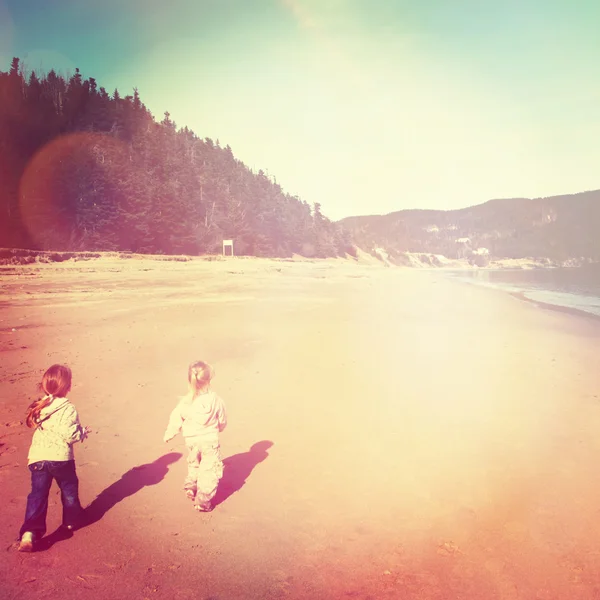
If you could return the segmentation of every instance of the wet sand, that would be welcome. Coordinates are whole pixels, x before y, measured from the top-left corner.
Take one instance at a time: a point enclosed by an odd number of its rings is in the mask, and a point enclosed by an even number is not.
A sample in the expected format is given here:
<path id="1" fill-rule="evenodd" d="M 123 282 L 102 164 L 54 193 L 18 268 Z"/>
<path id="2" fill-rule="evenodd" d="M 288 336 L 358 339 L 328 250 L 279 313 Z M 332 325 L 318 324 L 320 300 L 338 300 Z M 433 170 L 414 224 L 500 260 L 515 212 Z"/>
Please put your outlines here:
<path id="1" fill-rule="evenodd" d="M 4 557 L 0 564 L 0 598 L 68 598 L 313 599 L 589 599 L 600 597 L 600 551 L 597 547 L 600 519 L 600 380 L 598 364 L 599 322 L 536 307 L 503 293 L 449 280 L 441 272 L 359 266 L 346 261 L 296 262 L 243 259 L 216 261 L 166 262 L 112 259 L 0 268 L 0 413 L 0 535 Z M 74 384 L 70 398 L 94 433 L 76 452 L 83 505 L 91 505 L 92 523 L 66 540 L 54 533 L 60 522 L 60 497 L 52 487 L 47 540 L 33 555 L 16 553 L 14 545 L 30 487 L 26 459 L 31 433 L 21 422 L 45 367 L 63 361 L 73 368 Z M 196 514 L 180 488 L 186 471 L 183 440 L 161 443 L 169 412 L 185 389 L 187 363 L 204 358 L 216 367 L 214 387 L 228 405 L 230 423 L 221 440 L 226 467 L 214 512 Z"/>

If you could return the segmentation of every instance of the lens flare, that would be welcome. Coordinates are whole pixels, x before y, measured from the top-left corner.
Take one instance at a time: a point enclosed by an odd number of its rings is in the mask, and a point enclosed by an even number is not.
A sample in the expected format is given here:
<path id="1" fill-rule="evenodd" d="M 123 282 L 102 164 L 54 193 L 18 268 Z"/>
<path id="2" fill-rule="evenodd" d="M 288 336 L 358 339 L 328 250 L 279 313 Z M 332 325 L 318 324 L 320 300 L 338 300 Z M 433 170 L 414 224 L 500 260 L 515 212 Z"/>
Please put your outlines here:
<path id="1" fill-rule="evenodd" d="M 83 209 L 90 210 L 90 203 L 94 206 L 100 201 L 107 201 L 98 193 L 99 183 L 104 187 L 111 175 L 111 166 L 121 160 L 123 152 L 123 143 L 109 134 L 82 132 L 63 135 L 52 140 L 37 152 L 24 170 L 19 187 L 19 200 L 22 219 L 32 239 L 40 249 L 51 250 L 77 249 L 77 242 L 83 233 L 79 217 Z"/>

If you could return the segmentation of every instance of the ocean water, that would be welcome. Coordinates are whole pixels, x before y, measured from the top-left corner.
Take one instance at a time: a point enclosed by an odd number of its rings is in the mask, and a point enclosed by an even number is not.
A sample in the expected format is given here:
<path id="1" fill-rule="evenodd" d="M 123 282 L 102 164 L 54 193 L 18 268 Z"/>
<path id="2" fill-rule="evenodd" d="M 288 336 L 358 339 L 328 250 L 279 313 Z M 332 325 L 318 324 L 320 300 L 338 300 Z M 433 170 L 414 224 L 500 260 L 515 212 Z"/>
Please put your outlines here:
<path id="1" fill-rule="evenodd" d="M 573 309 L 585 312 L 600 317 L 600 264 L 592 264 L 581 267 L 573 268 L 539 269 L 526 270 L 516 269 L 477 269 L 466 271 L 456 271 L 448 272 L 451 276 L 462 280 L 519 294 L 530 300 L 569 309 Z"/>

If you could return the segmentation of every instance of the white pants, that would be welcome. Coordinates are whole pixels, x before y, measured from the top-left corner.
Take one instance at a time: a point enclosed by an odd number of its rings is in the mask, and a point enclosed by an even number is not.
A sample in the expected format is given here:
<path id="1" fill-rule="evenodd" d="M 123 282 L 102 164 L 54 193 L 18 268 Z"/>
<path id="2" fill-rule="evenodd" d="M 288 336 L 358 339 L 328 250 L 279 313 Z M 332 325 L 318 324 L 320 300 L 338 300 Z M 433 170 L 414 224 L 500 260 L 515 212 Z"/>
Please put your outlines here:
<path id="1" fill-rule="evenodd" d="M 219 482 L 223 475 L 223 465 L 221 457 L 219 442 L 214 439 L 186 438 L 186 445 L 188 452 L 187 462 L 188 468 L 188 473 L 184 483 L 184 490 L 193 492 L 198 503 L 210 501 L 215 496 Z"/>

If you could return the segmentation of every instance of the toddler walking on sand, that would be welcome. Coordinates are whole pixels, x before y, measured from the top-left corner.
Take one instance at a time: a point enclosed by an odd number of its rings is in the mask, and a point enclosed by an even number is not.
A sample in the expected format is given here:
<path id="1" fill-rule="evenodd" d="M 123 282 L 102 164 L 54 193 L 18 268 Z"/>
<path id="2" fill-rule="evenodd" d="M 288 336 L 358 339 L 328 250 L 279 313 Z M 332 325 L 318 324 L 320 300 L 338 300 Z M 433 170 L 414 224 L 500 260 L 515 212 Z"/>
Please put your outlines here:
<path id="1" fill-rule="evenodd" d="M 44 373 L 41 384 L 44 396 L 29 405 L 26 421 L 28 427 L 34 429 L 32 441 L 28 456 L 28 465 L 31 475 L 31 491 L 27 498 L 25 517 L 20 533 L 19 552 L 32 552 L 35 544 L 45 535 L 49 492 L 54 479 L 60 488 L 63 511 L 62 524 L 66 529 L 72 530 L 81 524 L 82 510 L 79 498 L 78 481 L 75 466 L 73 447 L 74 443 L 83 441 L 90 431 L 89 427 L 82 427 L 76 410 L 66 397 L 71 388 L 72 375 L 70 368 L 64 365 L 54 364 Z"/>
<path id="2" fill-rule="evenodd" d="M 202 360 L 190 364 L 188 371 L 189 391 L 179 402 L 171 414 L 163 441 L 168 442 L 181 431 L 188 450 L 188 473 L 184 483 L 184 489 L 187 497 L 194 501 L 195 509 L 202 512 L 212 511 L 212 500 L 216 493 L 219 482 L 223 475 L 223 465 L 220 454 L 219 433 L 225 429 L 227 422 L 226 410 L 222 399 L 209 387 L 213 376 L 213 368 Z"/>

